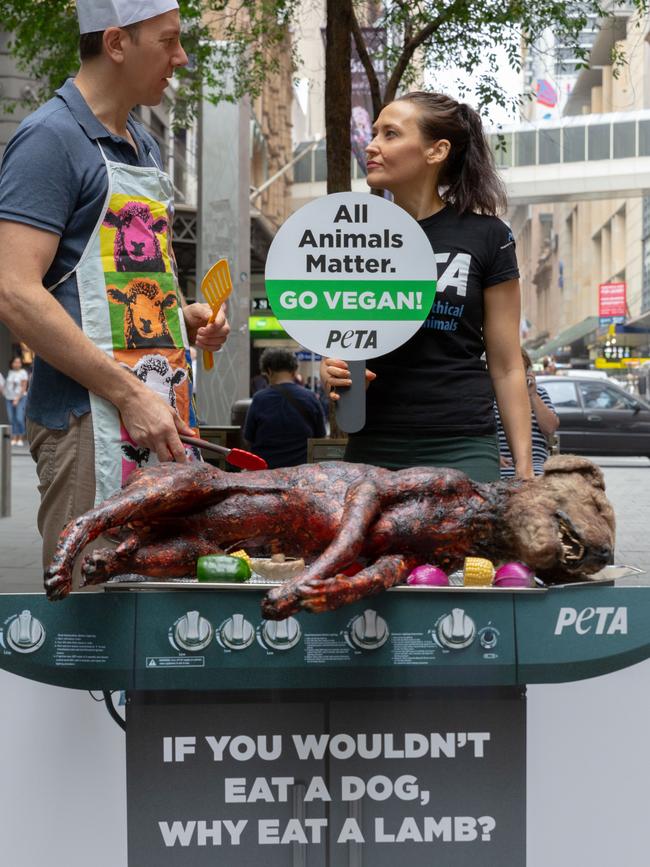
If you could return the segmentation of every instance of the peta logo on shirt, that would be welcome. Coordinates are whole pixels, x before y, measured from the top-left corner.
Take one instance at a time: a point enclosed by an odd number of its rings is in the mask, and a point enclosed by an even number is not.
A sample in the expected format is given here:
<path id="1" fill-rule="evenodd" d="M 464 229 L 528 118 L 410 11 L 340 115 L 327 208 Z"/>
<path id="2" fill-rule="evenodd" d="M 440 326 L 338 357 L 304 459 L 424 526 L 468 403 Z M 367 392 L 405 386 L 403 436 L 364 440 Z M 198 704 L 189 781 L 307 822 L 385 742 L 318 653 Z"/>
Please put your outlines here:
<path id="1" fill-rule="evenodd" d="M 450 259 L 451 253 L 436 253 L 435 258 L 438 266 L 447 265 L 437 281 L 437 293 L 438 295 L 450 288 L 456 289 L 457 295 L 465 297 L 467 293 L 467 288 L 471 259 L 471 255 L 467 253 L 457 253 Z"/>
<path id="2" fill-rule="evenodd" d="M 628 634 L 628 628 L 627 607 L 601 606 L 603 607 L 586 607 L 580 611 L 571 607 L 562 607 L 559 612 L 555 628 L 554 635 L 561 635 L 565 629 L 572 629 L 579 635 L 584 635 L 592 632 L 596 635 Z"/>

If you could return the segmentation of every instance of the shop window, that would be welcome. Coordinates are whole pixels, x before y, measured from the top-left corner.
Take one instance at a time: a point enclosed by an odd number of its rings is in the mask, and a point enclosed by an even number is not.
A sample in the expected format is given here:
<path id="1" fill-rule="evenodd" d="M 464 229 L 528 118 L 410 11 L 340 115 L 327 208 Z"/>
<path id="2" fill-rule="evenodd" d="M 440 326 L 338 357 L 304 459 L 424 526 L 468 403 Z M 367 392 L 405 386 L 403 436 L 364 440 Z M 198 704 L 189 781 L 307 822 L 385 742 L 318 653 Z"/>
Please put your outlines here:
<path id="1" fill-rule="evenodd" d="M 310 153 L 298 161 L 293 168 L 293 178 L 295 183 L 307 183 L 312 181 L 312 154 Z M 301 142 L 296 148 L 293 156 L 297 156 L 310 146 L 310 142 Z"/>
<path id="2" fill-rule="evenodd" d="M 639 156 L 650 156 L 650 120 L 639 121 Z"/>
<path id="3" fill-rule="evenodd" d="M 520 166 L 536 165 L 536 131 L 524 130 L 526 131 L 519 131 L 515 136 L 515 165 Z"/>
<path id="4" fill-rule="evenodd" d="M 159 147 L 161 155 L 163 168 L 167 166 L 167 129 L 165 125 L 153 112 L 150 117 L 149 129 L 153 137 L 156 141 Z"/>
<path id="5" fill-rule="evenodd" d="M 563 139 L 563 162 L 581 162 L 585 160 L 585 138 L 586 128 L 583 126 L 568 126 L 564 128 Z"/>
<path id="6" fill-rule="evenodd" d="M 321 181 L 327 181 L 326 143 L 323 139 L 314 150 L 314 175 L 312 180 L 316 182 Z"/>
<path id="7" fill-rule="evenodd" d="M 610 124 L 599 124 L 587 127 L 588 137 L 588 159 L 589 161 L 610 159 Z"/>
<path id="8" fill-rule="evenodd" d="M 635 156 L 636 146 L 635 140 L 636 136 L 636 123 L 633 121 L 613 124 L 613 133 L 614 159 L 626 158 Z"/>
<path id="9" fill-rule="evenodd" d="M 560 146 L 561 140 L 561 130 L 559 129 L 540 129 L 538 146 L 539 148 L 539 155 L 538 160 L 539 164 L 549 164 L 558 163 L 562 160 L 560 156 L 561 152 Z"/>

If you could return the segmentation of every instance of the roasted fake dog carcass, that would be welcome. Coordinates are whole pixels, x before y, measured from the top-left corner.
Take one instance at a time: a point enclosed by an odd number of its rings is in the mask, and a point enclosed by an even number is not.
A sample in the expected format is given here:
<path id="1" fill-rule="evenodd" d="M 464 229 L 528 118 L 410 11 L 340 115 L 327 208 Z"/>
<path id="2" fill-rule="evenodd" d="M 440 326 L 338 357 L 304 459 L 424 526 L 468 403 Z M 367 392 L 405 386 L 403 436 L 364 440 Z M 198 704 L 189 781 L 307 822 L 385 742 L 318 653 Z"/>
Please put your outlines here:
<path id="1" fill-rule="evenodd" d="M 268 592 L 261 605 L 265 618 L 281 620 L 300 610 L 329 611 L 402 582 L 416 565 L 430 561 L 449 571 L 459 568 L 466 556 L 523 561 L 548 583 L 562 583 L 588 577 L 608 563 L 614 547 L 615 519 L 605 494 L 602 472 L 592 463 L 576 456 L 555 456 L 546 463 L 544 475 L 533 480 L 478 484 L 456 470 L 421 468 L 391 471 L 358 464 L 335 462 L 237 474 L 226 473 L 206 464 L 164 464 L 134 472 L 126 488 L 66 526 L 44 580 L 49 598 L 59 599 L 71 592 L 73 562 L 85 546 L 105 532 L 117 533 L 122 541 L 116 549 L 98 549 L 84 559 L 82 573 L 87 584 L 98 584 L 123 573 L 135 573 L 157 579 L 193 575 L 197 557 L 220 548 L 258 546 L 275 541 L 288 556 L 304 557 L 308 565 L 303 573 Z M 342 572 L 359 559 L 365 566 L 351 577 Z"/>

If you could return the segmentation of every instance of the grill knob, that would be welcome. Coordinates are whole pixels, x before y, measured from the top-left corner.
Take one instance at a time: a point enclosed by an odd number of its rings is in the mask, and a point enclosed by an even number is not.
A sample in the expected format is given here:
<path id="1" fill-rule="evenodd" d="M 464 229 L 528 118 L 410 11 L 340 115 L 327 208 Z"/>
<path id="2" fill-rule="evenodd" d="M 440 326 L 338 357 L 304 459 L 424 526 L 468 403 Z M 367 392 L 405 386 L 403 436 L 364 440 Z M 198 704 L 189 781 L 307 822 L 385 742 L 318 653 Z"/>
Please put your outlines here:
<path id="1" fill-rule="evenodd" d="M 255 633 L 253 625 L 245 619 L 243 615 L 239 613 L 235 613 L 232 617 L 225 621 L 221 628 L 220 633 L 221 639 L 224 645 L 233 650 L 239 650 L 247 648 L 254 641 Z"/>
<path id="2" fill-rule="evenodd" d="M 193 652 L 199 651 L 207 647 L 210 643 L 213 637 L 213 630 L 209 621 L 202 617 L 198 611 L 189 611 L 178 620 L 174 628 L 174 637 L 176 644 L 186 651 Z"/>
<path id="3" fill-rule="evenodd" d="M 31 653 L 40 648 L 45 639 L 45 630 L 41 622 L 34 617 L 29 610 L 23 610 L 11 623 L 7 631 L 7 642 L 12 649 L 20 653 Z"/>
<path id="4" fill-rule="evenodd" d="M 458 608 L 454 608 L 451 613 L 441 618 L 437 626 L 437 636 L 441 644 L 450 649 L 462 649 L 470 645 L 474 639 L 476 634 L 476 627 L 472 619 L 467 615 L 463 609 Z"/>
<path id="5" fill-rule="evenodd" d="M 349 635 L 351 640 L 354 645 L 361 649 L 368 650 L 373 650 L 380 647 L 385 643 L 389 636 L 389 631 L 387 622 L 372 609 L 366 609 L 363 614 L 354 619 L 350 627 Z"/>
<path id="6" fill-rule="evenodd" d="M 266 621 L 262 629 L 262 637 L 264 641 L 270 648 L 281 651 L 290 649 L 298 643 L 301 637 L 301 629 L 298 622 L 295 618 L 291 617 L 281 621 Z"/>

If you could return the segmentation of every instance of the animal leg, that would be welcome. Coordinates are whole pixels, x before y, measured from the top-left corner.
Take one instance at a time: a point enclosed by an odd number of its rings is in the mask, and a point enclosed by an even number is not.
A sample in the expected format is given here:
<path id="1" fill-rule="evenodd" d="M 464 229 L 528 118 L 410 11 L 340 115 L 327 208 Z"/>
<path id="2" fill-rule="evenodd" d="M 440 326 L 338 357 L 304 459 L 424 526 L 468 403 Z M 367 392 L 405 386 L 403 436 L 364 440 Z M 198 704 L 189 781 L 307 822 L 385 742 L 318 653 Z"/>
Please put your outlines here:
<path id="1" fill-rule="evenodd" d="M 70 591 L 72 583 L 72 569 L 76 557 L 87 544 L 109 529 L 130 522 L 151 521 L 157 517 L 172 513 L 180 515 L 206 505 L 221 491 L 228 487 L 227 474 L 221 473 L 208 465 L 166 463 L 133 473 L 126 487 L 98 506 L 68 524 L 61 535 L 53 558 L 45 573 L 45 587 L 48 597 L 52 600 L 64 598 Z"/>
<path id="2" fill-rule="evenodd" d="M 320 556 L 301 574 L 273 589 L 268 593 L 263 602 L 263 615 L 269 619 L 284 619 L 301 607 L 300 601 L 311 586 L 321 587 L 323 581 L 336 574 L 355 559 L 363 547 L 369 528 L 378 515 L 380 507 L 380 498 L 376 485 L 369 481 L 362 481 L 350 487 L 347 493 L 338 531 L 330 544 Z"/>
<path id="3" fill-rule="evenodd" d="M 94 585 L 102 583 L 119 574 L 132 573 L 159 580 L 183 577 L 194 577 L 196 573 L 196 562 L 199 557 L 210 554 L 221 553 L 221 549 L 212 540 L 199 536 L 188 537 L 184 536 L 145 544 L 136 549 L 121 546 L 116 549 L 97 549 L 83 559 L 82 571 L 85 585 Z"/>
<path id="4" fill-rule="evenodd" d="M 410 555 L 386 555 L 350 577 L 341 573 L 329 578 L 313 578 L 309 581 L 303 581 L 295 587 L 290 598 L 278 598 L 275 587 L 262 602 L 262 611 L 265 618 L 278 620 L 286 618 L 300 610 L 304 610 L 316 613 L 333 610 L 379 592 L 397 584 L 403 583 L 410 572 L 422 559 L 417 557 Z"/>

